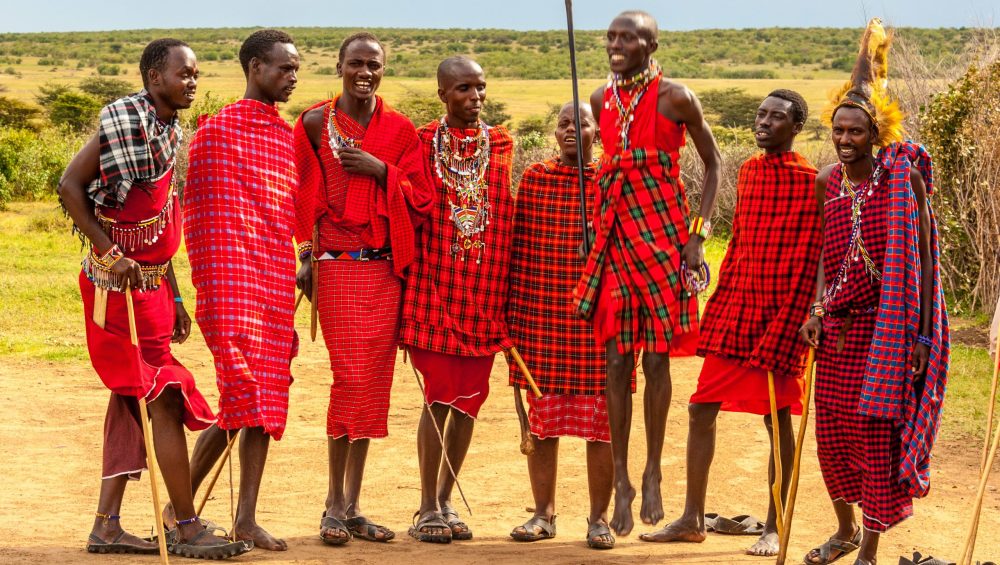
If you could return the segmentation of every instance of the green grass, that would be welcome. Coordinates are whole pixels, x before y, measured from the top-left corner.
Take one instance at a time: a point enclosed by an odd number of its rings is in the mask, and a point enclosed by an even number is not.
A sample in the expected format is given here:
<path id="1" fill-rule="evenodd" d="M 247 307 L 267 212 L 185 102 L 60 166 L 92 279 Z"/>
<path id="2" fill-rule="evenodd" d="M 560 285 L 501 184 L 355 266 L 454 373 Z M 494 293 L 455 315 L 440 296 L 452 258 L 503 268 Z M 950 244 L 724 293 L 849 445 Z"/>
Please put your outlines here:
<path id="1" fill-rule="evenodd" d="M 986 348 L 953 344 L 951 361 L 944 407 L 944 417 L 950 424 L 944 428 L 943 435 L 950 439 L 958 439 L 970 437 L 982 439 L 985 432 L 985 425 L 992 374 L 992 360 Z M 1000 401 L 995 407 L 995 423 L 1000 414 Z"/>

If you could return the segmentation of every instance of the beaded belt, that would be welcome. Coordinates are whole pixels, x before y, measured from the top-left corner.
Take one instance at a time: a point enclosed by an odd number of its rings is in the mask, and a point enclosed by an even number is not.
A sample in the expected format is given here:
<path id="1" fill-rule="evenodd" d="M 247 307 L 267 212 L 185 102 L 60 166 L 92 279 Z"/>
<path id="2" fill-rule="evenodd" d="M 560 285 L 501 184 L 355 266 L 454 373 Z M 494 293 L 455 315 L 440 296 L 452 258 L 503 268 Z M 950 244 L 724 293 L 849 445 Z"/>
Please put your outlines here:
<path id="1" fill-rule="evenodd" d="M 320 261 L 327 260 L 367 261 L 376 260 L 392 260 L 392 255 L 391 248 L 384 248 L 382 249 L 363 249 L 355 251 L 344 251 L 332 250 L 324 252 L 314 260 Z"/>
<path id="2" fill-rule="evenodd" d="M 124 291 L 124 284 L 120 277 L 109 269 L 104 267 L 89 254 L 83 261 L 83 272 L 96 287 L 119 292 Z M 151 290 L 158 289 L 162 283 L 169 266 L 169 262 L 158 265 L 140 265 L 141 275 L 140 289 Z"/>

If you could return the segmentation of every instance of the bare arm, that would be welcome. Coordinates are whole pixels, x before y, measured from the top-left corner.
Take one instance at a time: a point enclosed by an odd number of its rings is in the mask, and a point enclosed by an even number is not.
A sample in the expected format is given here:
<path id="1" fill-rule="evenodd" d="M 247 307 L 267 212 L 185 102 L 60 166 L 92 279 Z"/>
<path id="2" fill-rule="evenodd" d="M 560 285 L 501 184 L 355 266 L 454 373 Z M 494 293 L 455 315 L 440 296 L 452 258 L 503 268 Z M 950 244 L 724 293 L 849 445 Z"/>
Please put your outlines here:
<path id="1" fill-rule="evenodd" d="M 913 168 L 911 172 L 911 185 L 916 199 L 919 229 L 918 243 L 921 269 L 919 334 L 925 336 L 931 336 L 933 329 L 933 319 L 932 315 L 934 283 L 934 267 L 931 246 L 931 224 L 929 207 L 927 203 L 926 188 L 923 178 L 917 169 Z M 918 342 L 914 346 L 911 358 L 912 370 L 915 376 L 921 379 L 925 376 L 929 355 L 929 347 Z"/>
<path id="2" fill-rule="evenodd" d="M 190 336 L 191 320 L 182 302 L 177 300 L 180 296 L 179 288 L 176 279 L 172 262 L 170 260 L 166 274 L 166 277 L 175 297 L 175 323 L 171 341 L 179 344 L 184 342 Z"/>
<path id="3" fill-rule="evenodd" d="M 87 186 L 100 176 L 100 153 L 99 138 L 95 134 L 73 158 L 60 180 L 57 190 L 67 212 L 77 227 L 91 243 L 97 252 L 103 254 L 112 248 L 114 243 L 100 225 L 95 214 L 93 204 L 87 194 Z M 113 264 L 112 271 L 118 276 L 128 280 L 132 288 L 139 288 L 142 280 L 140 266 L 134 261 L 125 257 Z"/>

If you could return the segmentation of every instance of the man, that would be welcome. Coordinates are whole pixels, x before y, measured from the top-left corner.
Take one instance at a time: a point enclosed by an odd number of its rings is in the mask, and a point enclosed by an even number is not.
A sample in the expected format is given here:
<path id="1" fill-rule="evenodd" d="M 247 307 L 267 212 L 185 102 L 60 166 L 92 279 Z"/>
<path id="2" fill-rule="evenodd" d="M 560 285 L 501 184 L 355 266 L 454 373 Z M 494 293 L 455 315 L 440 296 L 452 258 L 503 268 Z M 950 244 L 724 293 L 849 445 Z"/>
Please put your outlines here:
<path id="1" fill-rule="evenodd" d="M 634 357 L 637 349 L 644 349 L 642 364 L 646 382 L 643 402 L 647 444 L 646 465 L 643 475 L 641 517 L 644 523 L 655 524 L 664 517 L 660 492 L 662 447 L 671 392 L 668 355 L 691 354 L 697 334 L 697 297 L 681 285 L 682 265 L 698 274 L 704 262 L 702 243 L 708 235 L 708 221 L 713 211 L 720 170 L 720 154 L 694 94 L 681 84 L 665 79 L 652 56 L 658 46 L 656 20 L 646 12 L 630 11 L 617 15 L 607 30 L 606 45 L 611 71 L 608 84 L 597 89 L 591 97 L 605 152 L 599 168 L 593 222 L 597 234 L 573 298 L 580 316 L 591 321 L 600 344 L 607 348 L 607 399 L 615 477 L 615 510 L 609 526 L 620 535 L 627 535 L 633 527 L 631 504 L 636 494 L 628 474 L 628 451 L 631 421 Z M 700 216 L 689 222 L 687 198 L 679 178 L 679 153 L 687 130 L 705 167 Z"/>
<path id="2" fill-rule="evenodd" d="M 451 57 L 441 62 L 437 72 L 439 98 L 446 106 L 445 116 L 418 129 L 425 161 L 435 174 L 436 200 L 422 234 L 418 259 L 409 271 L 404 298 L 401 339 L 415 368 L 423 375 L 426 406 L 418 428 L 418 451 L 421 479 L 421 502 L 416 522 L 408 532 L 419 541 L 443 543 L 473 538 L 471 529 L 461 520 L 450 501 L 456 477 L 460 471 L 471 442 L 476 417 L 489 392 L 489 377 L 496 353 L 511 348 L 506 319 L 509 259 L 514 203 L 511 191 L 513 142 L 505 127 L 487 125 L 479 118 L 486 98 L 486 81 L 482 67 L 466 57 Z M 443 434 L 444 453 L 438 433 Z"/>
<path id="3" fill-rule="evenodd" d="M 208 427 L 215 419 L 190 374 L 171 355 L 170 342 L 181 343 L 189 336 L 190 322 L 179 293 L 171 261 L 180 244 L 180 219 L 177 196 L 173 188 L 174 160 L 182 138 L 176 111 L 192 105 L 199 75 L 194 51 L 177 39 L 158 39 L 145 46 L 139 63 L 144 89 L 113 102 L 101 110 L 99 130 L 72 160 L 60 181 L 58 192 L 63 206 L 90 247 L 79 281 L 85 313 L 88 347 L 92 362 L 102 380 L 113 391 L 105 420 L 104 465 L 99 503 L 87 550 L 93 553 L 157 553 L 157 544 L 123 531 L 119 519 L 124 490 L 129 479 L 137 480 L 147 463 L 137 397 L 145 396 L 153 425 L 154 447 L 168 495 L 176 510 L 179 527 L 169 551 L 192 557 L 224 559 L 250 551 L 252 544 L 232 543 L 210 534 L 197 520 L 191 493 L 184 424 L 194 431 Z M 135 330 L 142 363 L 156 371 L 149 382 L 135 374 L 142 366 L 131 362 L 130 320 L 125 292 L 132 294 Z"/>
<path id="4" fill-rule="evenodd" d="M 555 497 L 559 439 L 564 436 L 580 437 L 587 442 L 587 463 L 591 505 L 586 539 L 590 548 L 611 549 L 615 541 L 606 523 L 613 476 L 605 394 L 606 368 L 603 349 L 594 342 L 589 325 L 572 314 L 571 293 L 583 265 L 578 249 L 583 236 L 581 229 L 578 153 L 582 154 L 588 194 L 593 194 L 592 144 L 596 133 L 596 122 L 589 104 L 580 105 L 581 145 L 577 145 L 573 102 L 565 104 L 558 115 L 555 134 L 560 153 L 556 158 L 528 166 L 520 180 L 511 255 L 509 316 L 510 334 L 543 394 L 540 400 L 528 393 L 530 428 L 535 449 L 528 457 L 528 471 L 535 503 L 535 516 L 510 533 L 517 541 L 532 541 L 555 537 Z M 527 384 L 517 367 L 510 368 L 510 383 L 527 390 Z"/>
<path id="5" fill-rule="evenodd" d="M 891 38 L 875 18 L 868 25 L 852 77 L 831 101 L 823 117 L 829 121 L 839 162 L 824 168 L 816 178 L 816 192 L 825 196 L 823 253 L 816 284 L 817 301 L 800 333 L 816 349 L 816 422 L 817 452 L 823 477 L 837 516 L 838 528 L 833 537 L 805 555 L 805 563 L 828 563 L 860 548 L 855 564 L 875 564 L 880 534 L 912 515 L 912 499 L 928 494 L 930 454 L 939 425 L 949 357 L 949 328 L 940 279 L 936 224 L 928 201 L 934 190 L 931 159 L 922 146 L 902 141 L 901 112 L 887 92 L 887 56 Z M 862 528 L 857 527 L 852 503 L 862 507 Z"/>
<path id="6" fill-rule="evenodd" d="M 385 69 L 385 49 L 374 35 L 362 31 L 343 40 L 336 69 L 343 80 L 342 94 L 306 110 L 295 127 L 296 163 L 301 177 L 296 201 L 297 239 L 302 265 L 296 280 L 306 296 L 312 296 L 312 269 L 318 269 L 318 312 L 333 374 L 327 421 L 329 464 L 329 487 L 320 536 L 327 544 L 343 544 L 355 536 L 372 541 L 390 541 L 395 533 L 368 520 L 361 512 L 359 498 L 370 438 L 386 438 L 390 393 L 397 349 L 403 275 L 416 258 L 415 232 L 432 207 L 434 193 L 416 132 L 409 119 L 387 106 L 376 93 Z M 319 237 L 314 250 L 314 229 Z"/>
<path id="7" fill-rule="evenodd" d="M 192 490 L 196 490 L 226 446 L 230 432 L 241 433 L 239 501 L 233 535 L 269 550 L 285 550 L 288 546 L 256 523 L 256 504 L 270 439 L 280 440 L 286 424 L 291 360 L 297 352 L 298 340 L 293 328 L 295 261 L 292 233 L 294 226 L 294 194 L 297 183 L 291 129 L 278 113 L 275 103 L 287 101 L 296 85 L 299 57 L 289 34 L 272 29 L 252 33 L 241 46 L 239 56 L 248 83 L 243 99 L 227 106 L 200 125 L 190 148 L 185 207 L 185 235 L 197 297 L 196 319 L 214 356 L 220 394 L 219 423 L 201 435 L 191 459 L 195 462 Z"/>
<path id="8" fill-rule="evenodd" d="M 642 540 L 703 542 L 706 536 L 705 503 L 709 470 L 714 454 L 717 415 L 720 409 L 762 415 L 769 434 L 772 426 L 768 387 L 768 372 L 774 373 L 781 459 L 782 493 L 787 489 L 795 449 L 791 414 L 802 414 L 806 346 L 795 335 L 811 299 L 820 248 L 820 214 L 814 191 L 816 168 L 791 148 L 807 117 L 807 104 L 797 92 L 777 89 L 766 97 L 757 110 L 754 125 L 755 141 L 765 153 L 749 158 L 740 168 L 737 183 L 737 201 L 732 236 L 720 270 L 718 287 L 707 303 L 702 321 L 698 354 L 705 358 L 695 394 L 691 397 L 687 459 L 687 499 L 683 515 L 657 532 L 641 536 Z M 770 556 L 778 553 L 775 501 L 769 493 L 768 515 L 759 539 L 746 552 L 752 555 Z M 753 519 L 727 532 L 754 535 L 760 529 Z M 769 464 L 768 485 L 774 482 L 773 449 Z"/>

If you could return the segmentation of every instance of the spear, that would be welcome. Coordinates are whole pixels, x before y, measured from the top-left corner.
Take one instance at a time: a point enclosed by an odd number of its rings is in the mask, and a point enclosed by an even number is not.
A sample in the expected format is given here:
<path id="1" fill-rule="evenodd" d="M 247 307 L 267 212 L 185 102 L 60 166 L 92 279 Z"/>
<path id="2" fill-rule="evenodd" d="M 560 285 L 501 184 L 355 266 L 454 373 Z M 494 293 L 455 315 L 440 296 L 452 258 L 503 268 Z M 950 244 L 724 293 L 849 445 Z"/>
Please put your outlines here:
<path id="1" fill-rule="evenodd" d="M 577 73 L 577 68 L 574 31 L 572 13 L 572 0 L 565 0 L 565 6 L 566 12 L 572 83 L 573 108 L 575 127 L 575 139 L 577 150 L 578 179 L 581 203 L 581 227 L 583 235 L 583 249 L 585 257 L 590 255 L 590 241 L 587 226 L 587 193 L 585 183 L 585 173 L 583 159 L 582 131 L 581 120 Z"/>

